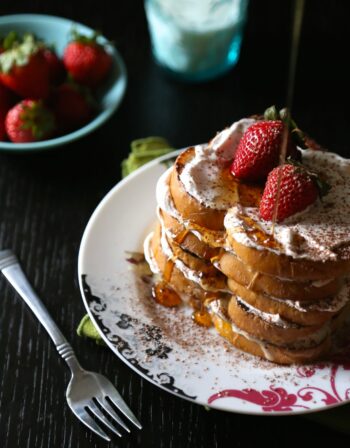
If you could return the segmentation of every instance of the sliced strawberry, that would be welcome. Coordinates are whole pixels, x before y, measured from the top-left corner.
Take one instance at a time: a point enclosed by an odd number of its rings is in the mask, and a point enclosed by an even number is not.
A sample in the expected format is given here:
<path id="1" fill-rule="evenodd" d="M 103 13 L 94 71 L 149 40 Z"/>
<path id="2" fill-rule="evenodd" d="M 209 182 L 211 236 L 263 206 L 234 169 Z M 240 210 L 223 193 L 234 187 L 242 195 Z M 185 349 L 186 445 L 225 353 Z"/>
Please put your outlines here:
<path id="1" fill-rule="evenodd" d="M 64 51 L 63 60 L 66 69 L 74 80 L 79 83 L 86 85 L 90 87 L 95 87 L 105 79 L 111 69 L 112 63 L 112 56 L 106 51 L 105 47 L 98 43 L 98 34 L 96 33 L 91 37 L 84 36 L 74 33 L 73 35 L 73 39 L 67 46 Z"/>
<path id="2" fill-rule="evenodd" d="M 0 56 L 0 81 L 20 96 L 25 98 L 38 99 L 43 99 L 47 97 L 49 93 L 49 70 L 48 65 L 40 49 L 40 45 L 35 40 L 33 36 L 28 34 L 24 36 L 22 42 L 14 41 L 12 47 L 3 52 Z"/>
<path id="3" fill-rule="evenodd" d="M 19 143 L 32 142 L 49 138 L 51 137 L 55 129 L 55 120 L 53 114 L 43 105 L 42 101 L 29 100 L 24 100 L 17 104 L 8 112 L 5 120 L 6 132 L 12 142 Z"/>
<path id="4" fill-rule="evenodd" d="M 308 171 L 300 164 L 287 163 L 273 169 L 268 176 L 260 204 L 259 212 L 261 217 L 267 221 L 271 221 L 275 218 L 276 222 L 280 222 L 294 214 L 302 211 L 315 202 L 318 197 L 327 193 L 329 189 L 328 185 L 321 181 L 315 173 Z M 278 201 L 277 211 L 275 209 L 277 199 Z"/>
<path id="5" fill-rule="evenodd" d="M 52 107 L 55 114 L 60 132 L 66 132 L 77 128 L 88 122 L 92 117 L 94 109 L 94 103 L 87 89 L 72 83 L 67 82 L 58 87 L 54 95 L 52 103 Z"/>

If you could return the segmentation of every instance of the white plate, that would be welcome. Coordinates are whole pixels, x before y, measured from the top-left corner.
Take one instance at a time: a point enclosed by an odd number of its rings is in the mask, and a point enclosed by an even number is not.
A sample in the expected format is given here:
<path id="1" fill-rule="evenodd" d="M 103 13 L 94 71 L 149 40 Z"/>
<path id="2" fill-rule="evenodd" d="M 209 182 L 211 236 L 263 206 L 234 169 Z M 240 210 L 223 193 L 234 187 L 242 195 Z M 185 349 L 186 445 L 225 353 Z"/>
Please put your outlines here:
<path id="1" fill-rule="evenodd" d="M 155 303 L 150 297 L 148 283 L 133 268 L 128 251 L 142 251 L 143 240 L 156 220 L 155 188 L 157 180 L 177 153 L 172 153 L 146 165 L 123 180 L 110 191 L 95 210 L 84 233 L 80 249 L 78 266 L 80 286 L 86 308 L 103 339 L 116 355 L 140 375 L 154 384 L 178 396 L 200 404 L 223 410 L 251 414 L 299 414 L 337 406 L 350 401 L 350 356 L 346 356 L 335 363 L 326 363 L 301 366 L 282 367 L 240 352 L 231 346 L 212 329 L 208 330 L 192 322 L 187 309 L 167 309 Z"/>

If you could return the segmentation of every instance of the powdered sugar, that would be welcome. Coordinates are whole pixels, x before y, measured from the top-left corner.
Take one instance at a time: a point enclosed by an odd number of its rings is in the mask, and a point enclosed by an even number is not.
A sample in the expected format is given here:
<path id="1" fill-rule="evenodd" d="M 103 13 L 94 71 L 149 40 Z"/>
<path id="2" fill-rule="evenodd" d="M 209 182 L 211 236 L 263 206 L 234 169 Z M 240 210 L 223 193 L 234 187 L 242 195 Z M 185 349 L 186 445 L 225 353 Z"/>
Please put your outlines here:
<path id="1" fill-rule="evenodd" d="M 282 246 L 277 250 L 295 258 L 306 258 L 316 260 L 334 260 L 341 258 L 350 259 L 350 250 L 343 248 L 350 245 L 350 161 L 332 153 L 312 150 L 303 150 L 303 161 L 304 165 L 319 173 L 320 177 L 328 182 L 331 187 L 330 192 L 323 198 L 322 202 L 318 201 L 302 213 L 291 217 L 281 223 L 276 223 L 274 227 L 274 239 Z M 255 207 L 243 207 L 237 204 L 228 211 L 224 223 L 227 230 L 236 241 L 244 245 L 260 249 L 274 250 L 275 249 L 260 245 L 245 231 L 249 229 L 241 216 L 249 216 L 265 234 L 272 234 L 272 223 L 263 221 L 259 216 L 259 210 Z M 337 250 L 342 247 L 341 251 Z"/>
<path id="2" fill-rule="evenodd" d="M 222 176 L 222 163 L 232 160 L 239 141 L 246 129 L 256 121 L 252 119 L 242 119 L 220 133 L 207 145 L 199 145 L 195 146 L 195 155 L 191 161 L 185 165 L 180 176 L 180 179 L 186 191 L 204 206 L 219 210 L 226 210 L 238 201 L 237 191 L 234 183 L 227 182 Z"/>

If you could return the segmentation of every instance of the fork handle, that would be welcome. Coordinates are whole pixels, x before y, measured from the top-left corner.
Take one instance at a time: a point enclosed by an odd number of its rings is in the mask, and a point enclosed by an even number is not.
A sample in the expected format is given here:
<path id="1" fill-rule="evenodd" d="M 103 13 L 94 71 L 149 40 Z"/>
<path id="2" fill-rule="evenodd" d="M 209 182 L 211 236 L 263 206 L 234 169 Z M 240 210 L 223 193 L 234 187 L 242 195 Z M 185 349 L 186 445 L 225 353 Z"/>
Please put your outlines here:
<path id="1" fill-rule="evenodd" d="M 6 278 L 26 303 L 44 327 L 53 341 L 58 352 L 68 365 L 73 373 L 82 369 L 71 346 L 54 321 L 36 293 L 35 292 L 30 284 L 19 263 L 14 253 L 10 250 L 0 251 L 0 270 Z"/>

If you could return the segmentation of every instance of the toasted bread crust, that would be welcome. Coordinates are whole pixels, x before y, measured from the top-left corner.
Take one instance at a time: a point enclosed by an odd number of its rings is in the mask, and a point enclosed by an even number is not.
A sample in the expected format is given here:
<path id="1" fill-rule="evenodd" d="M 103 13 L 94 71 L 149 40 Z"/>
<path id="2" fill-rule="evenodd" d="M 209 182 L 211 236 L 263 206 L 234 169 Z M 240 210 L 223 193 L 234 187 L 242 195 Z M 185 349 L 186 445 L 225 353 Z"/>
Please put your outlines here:
<path id="1" fill-rule="evenodd" d="M 275 314 L 279 314 L 282 318 L 294 323 L 307 326 L 321 325 L 331 318 L 337 311 L 323 311 L 311 309 L 306 312 L 297 309 L 288 305 L 282 301 L 277 301 L 263 293 L 257 293 L 248 289 L 231 279 L 228 279 L 228 285 L 231 291 L 237 296 L 242 298 L 246 302 L 264 312 Z"/>
<path id="2" fill-rule="evenodd" d="M 160 225 L 158 225 L 153 235 L 151 243 L 151 249 L 155 260 L 163 276 L 164 280 L 168 282 L 177 292 L 190 296 L 194 296 L 202 300 L 206 297 L 205 292 L 215 292 L 226 289 L 226 278 L 218 271 L 198 275 L 198 283 L 189 278 L 177 267 L 175 263 L 164 254 L 161 243 L 161 232 Z M 185 256 L 189 254 L 184 254 L 184 258 L 188 261 L 190 259 Z M 184 265 L 190 269 L 190 267 L 183 261 Z"/>
<path id="3" fill-rule="evenodd" d="M 239 328 L 257 338 L 273 344 L 279 345 L 290 344 L 309 336 L 321 329 L 322 325 L 306 326 L 296 325 L 286 327 L 267 322 L 259 316 L 249 311 L 241 306 L 239 301 L 234 295 L 229 302 L 228 309 L 228 314 L 230 318 Z"/>
<path id="4" fill-rule="evenodd" d="M 303 259 L 297 259 L 281 254 L 277 254 L 268 250 L 260 250 L 240 244 L 233 238 L 228 235 L 227 240 L 228 244 L 242 261 L 253 269 L 252 270 L 261 272 L 267 274 L 300 281 L 307 280 L 321 280 L 328 278 L 343 276 L 350 272 L 350 260 L 324 261 L 326 262 Z"/>
<path id="5" fill-rule="evenodd" d="M 186 191 L 181 181 L 180 176 L 185 164 L 189 163 L 195 154 L 195 149 L 192 147 L 186 150 L 179 155 L 176 160 L 175 165 L 170 177 L 170 189 L 173 200 L 177 210 L 180 212 L 183 218 L 206 228 L 216 230 L 224 230 L 224 226 L 223 223 L 226 211 L 213 209 L 205 206 L 198 201 Z"/>
<path id="6" fill-rule="evenodd" d="M 263 293 L 270 296 L 282 299 L 307 301 L 325 298 L 338 293 L 342 285 L 342 279 L 337 278 L 332 280 L 324 285 L 319 287 L 313 286 L 311 282 L 300 282 L 285 280 L 258 272 L 254 272 L 234 255 L 226 251 L 219 259 L 217 263 L 219 268 L 229 279 L 231 278 L 236 282 L 245 287 L 257 293 Z"/>
<path id="7" fill-rule="evenodd" d="M 213 323 L 218 333 L 226 339 L 237 348 L 243 351 L 259 357 L 282 365 L 301 364 L 306 364 L 319 359 L 322 359 L 329 350 L 331 341 L 329 336 L 318 345 L 311 348 L 297 350 L 293 350 L 283 347 L 279 347 L 272 344 L 267 344 L 250 339 L 248 339 L 244 336 L 235 332 L 229 322 L 213 314 L 212 319 Z"/>
<path id="8" fill-rule="evenodd" d="M 218 247 L 212 247 L 208 244 L 200 239 L 194 234 L 192 230 L 186 229 L 186 227 L 174 218 L 162 210 L 159 211 L 159 212 L 165 228 L 168 234 L 172 235 L 174 241 L 177 242 L 182 249 L 195 255 L 206 260 L 209 260 L 218 255 L 221 249 Z"/>

